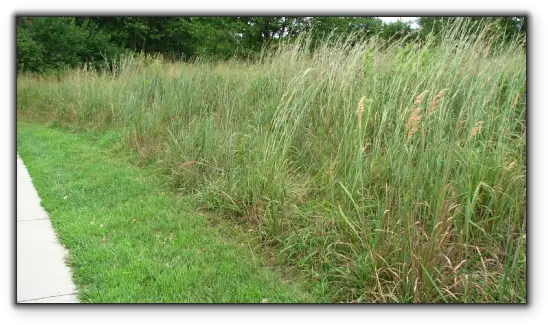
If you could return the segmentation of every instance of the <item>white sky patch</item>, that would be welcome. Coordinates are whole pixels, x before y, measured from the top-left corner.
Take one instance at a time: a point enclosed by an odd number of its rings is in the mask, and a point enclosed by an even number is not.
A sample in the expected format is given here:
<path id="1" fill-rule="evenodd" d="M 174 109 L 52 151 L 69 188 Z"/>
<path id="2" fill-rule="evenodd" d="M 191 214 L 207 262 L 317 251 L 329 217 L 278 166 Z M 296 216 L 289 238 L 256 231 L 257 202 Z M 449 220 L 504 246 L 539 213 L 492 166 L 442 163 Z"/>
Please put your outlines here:
<path id="1" fill-rule="evenodd" d="M 377 17 L 380 19 L 384 22 L 387 23 L 391 23 L 401 20 L 405 22 L 412 22 L 411 27 L 414 28 L 418 28 L 418 24 L 414 23 L 414 21 L 419 17 Z"/>

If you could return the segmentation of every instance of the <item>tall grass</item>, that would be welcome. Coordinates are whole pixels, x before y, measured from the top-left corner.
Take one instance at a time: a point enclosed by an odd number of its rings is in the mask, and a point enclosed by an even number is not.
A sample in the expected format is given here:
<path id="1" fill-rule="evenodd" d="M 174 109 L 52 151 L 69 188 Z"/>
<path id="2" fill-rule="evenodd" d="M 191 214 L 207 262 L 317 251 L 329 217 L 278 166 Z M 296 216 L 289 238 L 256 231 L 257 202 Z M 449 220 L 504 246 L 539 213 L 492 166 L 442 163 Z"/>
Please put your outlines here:
<path id="1" fill-rule="evenodd" d="M 355 38 L 330 38 L 310 51 L 309 38 L 302 36 L 297 41 L 264 51 L 259 62 L 168 63 L 156 57 L 128 57 L 116 62 L 114 74 L 83 70 L 65 72 L 59 80 L 23 75 L 17 79 L 18 118 L 43 119 L 84 127 L 125 129 L 125 141 L 143 160 L 172 175 L 173 187 L 196 196 L 202 206 L 238 222 L 247 222 L 262 234 L 264 245 L 278 252 L 281 262 L 305 271 L 312 281 L 322 281 L 334 301 L 383 302 L 524 302 L 526 298 L 526 95 L 526 59 L 521 39 L 499 46 L 486 28 L 473 37 L 464 35 L 459 25 L 443 33 L 441 43 L 434 45 L 433 35 L 420 46 L 401 42 L 387 44 L 375 38 L 356 42 Z"/>

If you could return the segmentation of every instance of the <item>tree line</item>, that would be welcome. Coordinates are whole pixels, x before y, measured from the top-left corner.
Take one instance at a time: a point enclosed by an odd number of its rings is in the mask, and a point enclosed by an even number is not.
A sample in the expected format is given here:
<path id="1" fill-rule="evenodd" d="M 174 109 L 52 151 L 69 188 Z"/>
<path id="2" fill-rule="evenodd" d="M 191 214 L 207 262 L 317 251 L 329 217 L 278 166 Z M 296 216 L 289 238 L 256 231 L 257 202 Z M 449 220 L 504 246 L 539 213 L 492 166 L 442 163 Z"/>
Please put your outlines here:
<path id="1" fill-rule="evenodd" d="M 191 60 L 198 58 L 224 59 L 235 57 L 250 59 L 256 58 L 264 46 L 295 38 L 303 33 L 309 33 L 312 47 L 328 36 L 353 35 L 359 38 L 380 37 L 388 42 L 404 39 L 408 41 L 419 41 L 429 35 L 436 35 L 456 22 L 456 17 L 419 17 L 416 22 L 419 28 L 413 28 L 410 22 L 399 21 L 392 23 L 385 23 L 377 17 L 291 17 L 283 16 L 255 17 L 110 17 L 16 17 L 17 47 L 17 71 L 29 71 L 41 73 L 92 64 L 97 67 L 105 67 L 114 58 L 124 53 L 139 52 L 150 54 L 161 54 L 166 58 L 174 60 Z M 471 17 L 467 20 L 469 33 L 474 34 L 483 23 L 495 26 L 501 42 L 509 41 L 519 35 L 525 35 L 527 28 L 525 17 Z"/>

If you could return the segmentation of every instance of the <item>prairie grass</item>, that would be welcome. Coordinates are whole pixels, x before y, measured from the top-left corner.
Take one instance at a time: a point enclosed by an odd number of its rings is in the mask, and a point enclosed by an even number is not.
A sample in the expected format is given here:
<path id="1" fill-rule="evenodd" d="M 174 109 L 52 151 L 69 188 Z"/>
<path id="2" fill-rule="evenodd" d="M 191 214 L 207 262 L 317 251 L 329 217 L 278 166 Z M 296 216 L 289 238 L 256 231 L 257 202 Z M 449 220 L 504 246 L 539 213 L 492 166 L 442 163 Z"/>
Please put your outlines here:
<path id="1" fill-rule="evenodd" d="M 522 39 L 498 46 L 486 28 L 473 37 L 465 36 L 458 26 L 444 32 L 441 43 L 434 45 L 432 36 L 420 46 L 398 42 L 388 44 L 374 38 L 364 41 L 348 38 L 329 38 L 311 51 L 306 35 L 272 49 L 265 49 L 257 62 L 228 61 L 222 62 L 168 63 L 158 57 L 134 56 L 116 61 L 113 75 L 90 70 L 69 71 L 54 79 L 21 74 L 17 80 L 17 110 L 19 119 L 43 120 L 84 128 L 123 128 L 127 146 L 136 152 L 142 163 L 153 164 L 170 176 L 173 188 L 196 198 L 197 205 L 237 222 L 247 222 L 260 232 L 265 249 L 276 251 L 281 262 L 308 272 L 311 281 L 324 282 L 332 301 L 385 302 L 526 302 L 526 58 Z"/>

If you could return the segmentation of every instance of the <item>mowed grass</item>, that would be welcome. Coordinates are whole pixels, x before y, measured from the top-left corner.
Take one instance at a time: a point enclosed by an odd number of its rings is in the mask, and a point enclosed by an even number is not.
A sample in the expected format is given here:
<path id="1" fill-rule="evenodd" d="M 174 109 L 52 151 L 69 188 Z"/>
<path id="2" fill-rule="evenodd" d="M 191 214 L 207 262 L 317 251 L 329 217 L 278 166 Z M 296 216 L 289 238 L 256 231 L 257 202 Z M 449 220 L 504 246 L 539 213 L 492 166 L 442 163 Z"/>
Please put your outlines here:
<path id="1" fill-rule="evenodd" d="M 431 35 L 422 44 L 386 43 L 374 38 L 363 42 L 352 38 L 331 38 L 311 50 L 308 37 L 264 51 L 258 62 L 220 62 L 172 63 L 152 56 L 126 57 L 116 62 L 113 75 L 94 71 L 67 71 L 58 78 L 23 75 L 18 77 L 17 98 L 18 119 L 44 121 L 103 132 L 113 129 L 124 130 L 117 140 L 135 152 L 136 162 L 163 173 L 172 190 L 191 197 L 192 204 L 236 224 L 245 225 L 259 234 L 262 248 L 276 255 L 278 262 L 308 274 L 309 283 L 321 283 L 330 301 L 385 302 L 492 302 L 517 303 L 526 302 L 526 59 L 523 40 L 517 39 L 500 45 L 487 27 L 470 37 L 457 25 L 436 38 Z"/>
<path id="2" fill-rule="evenodd" d="M 269 302 L 315 302 L 319 299 L 301 290 L 298 284 L 284 281 L 278 272 L 264 267 L 265 259 L 252 252 L 256 240 L 236 229 L 231 231 L 210 227 L 203 216 L 196 213 L 192 206 L 172 192 L 151 171 L 133 166 L 116 151 L 112 152 L 112 133 L 97 137 L 90 134 L 76 134 L 35 124 L 19 123 L 17 138 L 18 151 L 29 171 L 42 200 L 42 204 L 49 213 L 61 242 L 70 252 L 69 261 L 81 301 L 91 303 L 167 303 L 182 302 L 207 303 L 260 303 L 265 299 Z M 218 232 L 236 234 L 238 238 L 228 238 Z"/>

